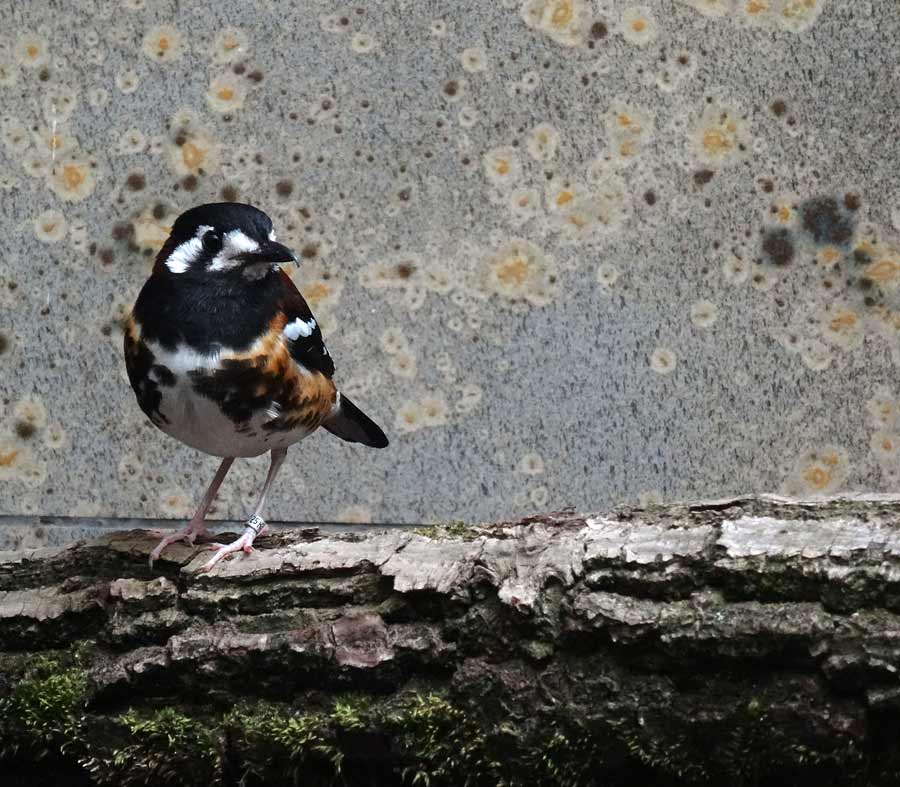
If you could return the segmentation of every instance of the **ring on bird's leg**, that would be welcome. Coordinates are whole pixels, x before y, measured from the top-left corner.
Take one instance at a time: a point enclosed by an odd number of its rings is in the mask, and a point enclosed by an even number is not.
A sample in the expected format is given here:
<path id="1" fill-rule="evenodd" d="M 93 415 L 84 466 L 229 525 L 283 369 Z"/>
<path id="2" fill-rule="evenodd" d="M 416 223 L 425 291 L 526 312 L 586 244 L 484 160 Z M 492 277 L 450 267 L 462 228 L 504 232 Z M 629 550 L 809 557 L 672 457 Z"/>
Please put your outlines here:
<path id="1" fill-rule="evenodd" d="M 250 530 L 252 533 L 254 538 L 259 535 L 262 530 L 266 527 L 267 523 L 260 515 L 253 515 L 245 524 L 245 533 Z"/>

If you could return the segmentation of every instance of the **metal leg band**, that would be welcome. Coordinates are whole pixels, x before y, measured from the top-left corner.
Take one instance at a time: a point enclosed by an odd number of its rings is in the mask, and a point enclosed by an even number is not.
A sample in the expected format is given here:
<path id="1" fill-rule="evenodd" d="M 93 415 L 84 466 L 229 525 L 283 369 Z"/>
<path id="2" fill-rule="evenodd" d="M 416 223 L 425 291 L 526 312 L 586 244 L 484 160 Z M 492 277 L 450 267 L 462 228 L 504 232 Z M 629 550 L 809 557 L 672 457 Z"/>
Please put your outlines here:
<path id="1" fill-rule="evenodd" d="M 253 515 L 245 524 L 245 528 L 253 532 L 254 538 L 259 535 L 260 531 L 266 526 L 265 520 L 261 517 L 257 515 Z"/>

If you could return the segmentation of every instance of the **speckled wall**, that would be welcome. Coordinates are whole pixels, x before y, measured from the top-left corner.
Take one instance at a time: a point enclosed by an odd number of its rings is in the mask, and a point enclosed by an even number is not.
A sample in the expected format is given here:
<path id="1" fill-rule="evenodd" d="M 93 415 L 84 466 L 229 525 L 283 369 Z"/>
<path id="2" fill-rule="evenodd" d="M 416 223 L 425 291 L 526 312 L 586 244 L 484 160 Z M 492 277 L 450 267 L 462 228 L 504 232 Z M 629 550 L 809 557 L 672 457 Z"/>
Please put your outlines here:
<path id="1" fill-rule="evenodd" d="M 234 198 L 264 207 L 303 262 L 293 276 L 320 319 L 344 389 L 387 427 L 393 446 L 381 453 L 348 446 L 321 432 L 293 449 L 268 512 L 272 519 L 415 521 L 493 518 L 567 506 L 598 508 L 614 502 L 781 490 L 805 494 L 896 489 L 900 475 L 900 113 L 900 14 L 895 0 L 661 0 L 640 5 L 582 0 L 361 2 L 60 0 L 52 3 L 0 1 L 0 108 L 2 127 L 0 186 L 0 513 L 186 517 L 217 463 L 177 444 L 150 426 L 132 398 L 121 358 L 121 323 L 178 211 L 199 202 Z M 263 458 L 236 463 L 216 505 L 216 516 L 245 517 L 267 469 Z"/>

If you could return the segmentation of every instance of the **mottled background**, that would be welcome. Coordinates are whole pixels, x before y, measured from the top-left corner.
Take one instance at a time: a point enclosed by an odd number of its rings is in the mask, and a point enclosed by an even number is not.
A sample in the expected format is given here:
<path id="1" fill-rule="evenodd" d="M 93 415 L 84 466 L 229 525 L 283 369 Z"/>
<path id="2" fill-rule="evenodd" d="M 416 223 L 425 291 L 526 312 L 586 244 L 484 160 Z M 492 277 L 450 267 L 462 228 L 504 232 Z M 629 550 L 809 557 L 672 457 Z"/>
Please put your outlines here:
<path id="1" fill-rule="evenodd" d="M 900 289 L 900 151 L 898 126 L 900 15 L 895 0 L 661 0 L 640 5 L 590 0 L 334 2 L 69 0 L 46 3 L 0 0 L 0 124 L 0 226 L 0 514 L 186 518 L 217 464 L 155 431 L 137 407 L 123 372 L 120 326 L 176 214 L 197 202 L 234 198 L 263 207 L 303 260 L 294 277 L 322 323 L 342 387 L 384 424 L 392 439 L 390 451 L 366 451 L 319 433 L 292 450 L 268 512 L 271 519 L 412 522 L 503 517 L 562 507 L 778 490 L 803 494 L 896 489 L 900 478 Z M 216 506 L 216 516 L 245 517 L 266 471 L 263 459 L 237 462 Z"/>

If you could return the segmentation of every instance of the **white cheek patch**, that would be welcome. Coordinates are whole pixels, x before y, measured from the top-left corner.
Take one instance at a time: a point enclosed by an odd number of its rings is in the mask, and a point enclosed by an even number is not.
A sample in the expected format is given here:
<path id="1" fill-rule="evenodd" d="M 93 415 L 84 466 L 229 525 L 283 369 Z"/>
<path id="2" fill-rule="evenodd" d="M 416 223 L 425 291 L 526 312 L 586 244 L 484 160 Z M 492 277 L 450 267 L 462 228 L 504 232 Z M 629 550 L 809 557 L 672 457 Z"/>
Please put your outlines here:
<path id="1" fill-rule="evenodd" d="M 315 329 L 317 324 L 314 318 L 310 318 L 308 322 L 301 318 L 297 318 L 285 326 L 283 333 L 289 340 L 294 341 L 301 337 L 309 337 Z"/>
<path id="2" fill-rule="evenodd" d="M 202 243 L 200 239 L 195 237 L 178 245 L 172 252 L 165 261 L 165 265 L 172 273 L 177 274 L 184 273 L 197 258 L 202 249 Z"/>
<path id="3" fill-rule="evenodd" d="M 268 239 L 273 242 L 276 241 L 276 233 L 274 229 L 273 229 L 269 232 L 268 237 Z"/>

